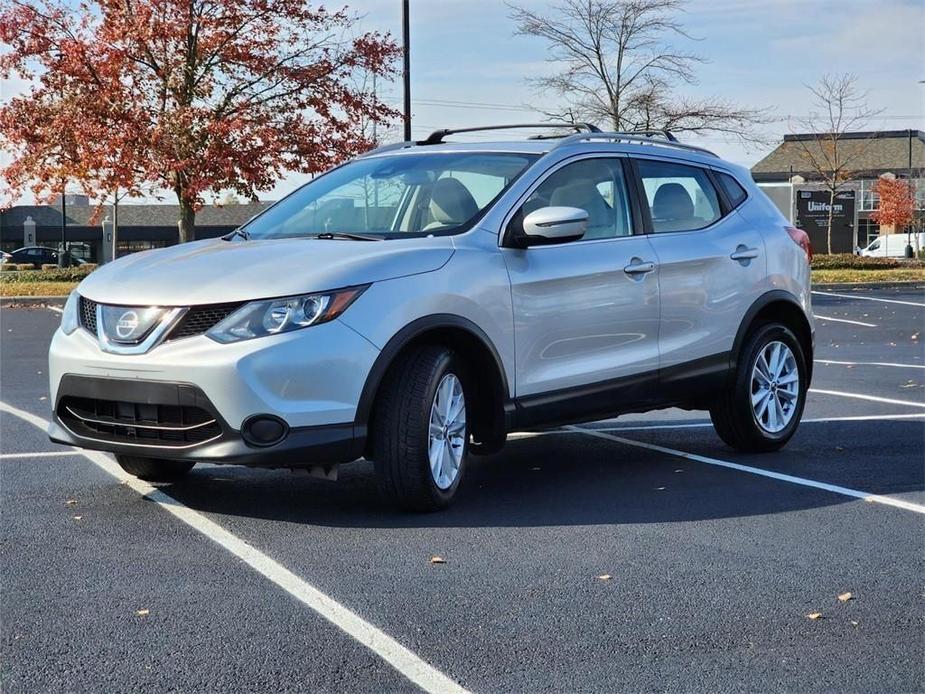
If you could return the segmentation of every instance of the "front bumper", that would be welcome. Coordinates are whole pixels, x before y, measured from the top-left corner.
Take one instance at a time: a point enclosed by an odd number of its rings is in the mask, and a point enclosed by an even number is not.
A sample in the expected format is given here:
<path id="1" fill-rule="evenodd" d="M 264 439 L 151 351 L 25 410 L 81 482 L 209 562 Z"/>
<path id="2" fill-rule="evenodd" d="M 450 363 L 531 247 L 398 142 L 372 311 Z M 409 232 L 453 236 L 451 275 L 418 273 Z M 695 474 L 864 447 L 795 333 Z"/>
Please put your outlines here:
<path id="1" fill-rule="evenodd" d="M 295 468 L 348 462 L 361 456 L 365 445 L 365 433 L 350 423 L 290 428 L 283 439 L 271 446 L 256 446 L 246 441 L 240 432 L 230 427 L 198 387 L 191 384 L 87 377 L 68 375 L 60 383 L 57 402 L 48 436 L 55 443 L 128 455 L 254 466 Z M 208 425 L 209 430 L 202 433 L 203 440 L 178 440 L 176 433 L 184 422 L 165 423 L 152 416 L 139 418 L 139 412 L 180 411 L 202 412 L 204 425 L 186 426 L 186 430 Z M 121 404 L 122 416 L 116 416 L 111 409 L 105 414 L 85 414 L 73 403 Z M 158 438 L 165 432 L 169 438 Z"/>
<path id="2" fill-rule="evenodd" d="M 120 355 L 101 352 L 95 337 L 82 327 L 69 335 L 56 331 L 49 352 L 50 399 L 54 406 L 54 421 L 48 433 L 53 441 L 75 446 L 137 456 L 178 458 L 224 463 L 293 467 L 342 462 L 362 456 L 366 428 L 353 426 L 365 381 L 380 351 L 356 332 L 337 320 L 291 333 L 222 345 L 202 336 L 166 342 L 141 355 Z M 195 389 L 221 427 L 221 434 L 187 447 L 163 447 L 152 441 L 105 440 L 66 421 L 70 415 L 59 410 L 63 399 L 71 396 L 129 403 L 170 405 L 187 396 L 169 394 L 179 387 Z M 274 446 L 254 447 L 241 436 L 242 424 L 254 415 L 269 415 L 284 421 L 289 434 Z M 150 427 L 140 416 L 139 428 Z"/>

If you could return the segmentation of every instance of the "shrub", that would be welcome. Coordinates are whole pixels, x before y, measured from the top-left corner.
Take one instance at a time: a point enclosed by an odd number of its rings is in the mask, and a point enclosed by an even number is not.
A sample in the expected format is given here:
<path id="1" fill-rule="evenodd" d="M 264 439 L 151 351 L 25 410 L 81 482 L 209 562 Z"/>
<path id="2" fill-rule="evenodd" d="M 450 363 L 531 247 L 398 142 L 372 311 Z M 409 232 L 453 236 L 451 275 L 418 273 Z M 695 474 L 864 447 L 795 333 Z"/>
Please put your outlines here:
<path id="1" fill-rule="evenodd" d="M 59 265 L 55 264 L 42 264 L 41 266 L 41 270 L 44 271 L 57 270 Z"/>
<path id="2" fill-rule="evenodd" d="M 836 254 L 826 255 L 820 254 L 814 256 L 812 262 L 813 269 L 880 269 L 900 266 L 898 260 L 894 258 L 876 257 L 864 257 L 851 254 Z"/>
<path id="3" fill-rule="evenodd" d="M 862 270 L 879 270 L 895 268 L 914 268 L 923 267 L 922 260 L 909 260 L 902 258 L 874 257 L 864 257 L 851 254 L 834 254 L 830 255 L 815 255 L 811 264 L 814 270 L 835 270 L 839 269 Z"/>
<path id="4" fill-rule="evenodd" d="M 17 272 L 4 272 L 0 277 L 0 282 L 7 283 L 57 282 L 78 282 L 85 278 L 96 266 L 89 267 L 85 266 L 65 268 L 61 269 L 56 267 L 48 270 L 33 270 L 30 265 L 25 265 Z"/>

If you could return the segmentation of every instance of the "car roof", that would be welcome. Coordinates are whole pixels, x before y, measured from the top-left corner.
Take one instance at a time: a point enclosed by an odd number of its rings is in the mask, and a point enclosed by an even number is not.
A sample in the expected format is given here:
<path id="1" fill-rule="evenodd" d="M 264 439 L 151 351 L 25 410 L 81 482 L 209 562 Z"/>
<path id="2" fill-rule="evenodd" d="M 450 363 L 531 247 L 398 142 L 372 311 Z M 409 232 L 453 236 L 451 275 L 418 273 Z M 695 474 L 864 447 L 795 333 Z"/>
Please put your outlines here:
<path id="1" fill-rule="evenodd" d="M 423 140 L 398 142 L 381 146 L 360 156 L 364 158 L 417 155 L 427 153 L 440 154 L 465 152 L 472 153 L 512 153 L 539 156 L 555 153 L 557 160 L 585 152 L 609 152 L 642 155 L 657 155 L 711 167 L 717 165 L 742 176 L 742 168 L 722 160 L 714 153 L 701 147 L 680 142 L 669 130 L 652 130 L 625 132 L 604 132 L 590 123 L 547 123 L 498 124 L 461 128 L 448 128 L 435 130 Z M 478 142 L 447 142 L 446 137 L 479 132 L 524 129 L 535 131 L 548 128 L 554 131 L 548 136 L 534 136 L 527 139 Z"/>
<path id="2" fill-rule="evenodd" d="M 713 153 L 677 143 L 655 140 L 647 142 L 615 141 L 596 139 L 563 142 L 558 139 L 477 142 L 442 142 L 438 144 L 404 143 L 380 148 L 361 156 L 366 158 L 431 154 L 464 153 L 498 153 L 544 155 L 554 151 L 561 152 L 563 157 L 584 152 L 608 152 L 667 157 L 711 167 L 716 166 L 738 172 L 741 167 L 721 159 Z"/>

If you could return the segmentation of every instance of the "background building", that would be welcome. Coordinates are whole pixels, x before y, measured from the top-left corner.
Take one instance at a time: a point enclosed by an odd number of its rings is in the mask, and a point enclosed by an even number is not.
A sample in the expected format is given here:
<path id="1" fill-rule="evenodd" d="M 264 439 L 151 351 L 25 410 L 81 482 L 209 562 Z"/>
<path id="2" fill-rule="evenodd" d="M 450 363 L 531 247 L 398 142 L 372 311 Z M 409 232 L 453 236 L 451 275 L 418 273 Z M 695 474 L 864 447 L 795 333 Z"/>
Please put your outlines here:
<path id="1" fill-rule="evenodd" d="M 916 183 L 917 217 L 920 224 L 925 217 L 925 133 L 918 130 L 851 132 L 842 135 L 838 145 L 850 159 L 855 172 L 854 179 L 842 187 L 836 199 L 832 236 L 834 252 L 852 252 L 855 247 L 865 247 L 881 233 L 880 227 L 870 219 L 871 213 L 877 209 L 878 199 L 872 188 L 879 177 L 890 174 L 900 178 L 911 178 Z M 824 252 L 829 199 L 828 193 L 808 164 L 804 148 L 822 148 L 817 134 L 790 134 L 768 155 L 752 167 L 752 177 L 788 218 L 809 233 L 814 249 Z"/>
<path id="2" fill-rule="evenodd" d="M 124 204 L 119 206 L 118 255 L 177 244 L 179 209 L 176 205 L 152 204 Z M 27 245 L 57 247 L 61 239 L 61 205 L 19 205 L 0 212 L 0 250 L 8 252 Z M 111 231 L 112 208 L 104 205 L 100 211 L 83 195 L 66 195 L 67 243 L 73 253 L 94 263 L 103 260 L 104 227 Z M 211 238 L 227 234 L 267 207 L 271 202 L 204 206 L 196 215 L 196 239 Z M 31 229 L 30 219 L 34 224 L 34 236 L 31 243 L 27 236 Z"/>

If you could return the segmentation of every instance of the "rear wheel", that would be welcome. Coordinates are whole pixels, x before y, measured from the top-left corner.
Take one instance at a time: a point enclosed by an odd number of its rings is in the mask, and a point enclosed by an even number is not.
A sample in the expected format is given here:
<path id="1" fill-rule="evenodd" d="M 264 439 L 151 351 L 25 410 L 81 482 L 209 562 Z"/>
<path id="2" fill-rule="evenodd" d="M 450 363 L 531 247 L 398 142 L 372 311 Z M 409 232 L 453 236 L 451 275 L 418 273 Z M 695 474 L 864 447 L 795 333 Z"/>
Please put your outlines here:
<path id="1" fill-rule="evenodd" d="M 167 459 L 160 459 L 120 455 L 116 455 L 116 460 L 125 471 L 143 480 L 151 482 L 172 482 L 181 479 L 194 467 L 195 463 L 187 461 Z"/>
<path id="2" fill-rule="evenodd" d="M 441 346 L 424 346 L 407 354 L 389 370 L 380 390 L 374 414 L 372 437 L 373 457 L 382 494 L 390 502 L 404 509 L 418 511 L 432 511 L 446 507 L 454 497 L 464 474 L 468 445 L 467 409 L 462 365 L 450 350 Z"/>
<path id="3" fill-rule="evenodd" d="M 714 427 L 722 440 L 732 447 L 745 452 L 763 452 L 776 450 L 784 446 L 796 431 L 804 408 L 807 388 L 807 369 L 803 350 L 795 335 L 784 325 L 777 323 L 759 325 L 749 337 L 740 353 L 733 387 L 722 394 L 710 412 Z"/>

